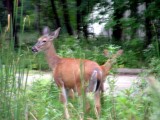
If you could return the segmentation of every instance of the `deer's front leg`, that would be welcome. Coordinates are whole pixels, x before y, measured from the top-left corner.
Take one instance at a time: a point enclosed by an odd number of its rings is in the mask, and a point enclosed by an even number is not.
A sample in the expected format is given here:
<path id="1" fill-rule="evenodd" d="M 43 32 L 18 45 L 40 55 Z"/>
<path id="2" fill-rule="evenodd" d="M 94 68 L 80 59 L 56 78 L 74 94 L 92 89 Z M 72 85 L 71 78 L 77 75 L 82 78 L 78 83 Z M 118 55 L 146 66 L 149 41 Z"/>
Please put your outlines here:
<path id="1" fill-rule="evenodd" d="M 70 118 L 67 106 L 67 97 L 66 90 L 64 86 L 64 85 L 61 87 L 60 100 L 63 104 L 64 106 L 64 110 L 65 118 L 68 119 Z"/>
<path id="2" fill-rule="evenodd" d="M 67 97 L 66 88 L 64 87 L 64 83 L 62 79 L 59 75 L 60 74 L 56 74 L 55 72 L 54 77 L 54 79 L 57 85 L 60 89 L 60 94 L 59 98 L 61 102 L 62 102 L 64 106 L 64 110 L 65 118 L 68 119 L 70 118 L 67 106 Z"/>

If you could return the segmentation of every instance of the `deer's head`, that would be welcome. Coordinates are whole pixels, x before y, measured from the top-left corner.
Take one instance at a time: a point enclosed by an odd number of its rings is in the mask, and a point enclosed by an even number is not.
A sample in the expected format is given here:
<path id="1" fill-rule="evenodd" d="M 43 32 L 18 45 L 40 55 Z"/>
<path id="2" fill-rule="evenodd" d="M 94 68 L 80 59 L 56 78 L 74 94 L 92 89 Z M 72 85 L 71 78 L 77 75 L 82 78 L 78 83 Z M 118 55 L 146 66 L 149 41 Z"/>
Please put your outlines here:
<path id="1" fill-rule="evenodd" d="M 52 32 L 51 33 L 49 27 L 44 27 L 42 36 L 39 38 L 37 43 L 32 47 L 32 51 L 35 52 L 44 51 L 48 49 L 52 44 L 52 40 L 53 40 L 58 37 L 60 29 L 59 27 L 57 30 L 56 30 Z"/>

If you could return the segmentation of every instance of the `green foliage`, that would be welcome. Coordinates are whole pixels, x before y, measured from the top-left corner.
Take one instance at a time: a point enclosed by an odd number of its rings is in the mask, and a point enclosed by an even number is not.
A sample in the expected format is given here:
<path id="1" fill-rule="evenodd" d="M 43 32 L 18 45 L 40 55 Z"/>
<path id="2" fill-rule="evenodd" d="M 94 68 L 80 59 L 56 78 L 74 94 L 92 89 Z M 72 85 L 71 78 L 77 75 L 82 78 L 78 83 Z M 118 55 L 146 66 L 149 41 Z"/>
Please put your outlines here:
<path id="1" fill-rule="evenodd" d="M 59 91 L 58 88 L 53 85 L 54 84 L 47 80 L 39 80 L 33 83 L 31 88 L 27 92 L 28 100 L 27 98 L 28 104 L 28 112 L 30 112 L 38 119 L 42 119 L 40 120 L 47 119 L 57 120 L 56 119 L 62 120 L 63 118 L 63 107 L 59 100 L 58 101 L 59 95 L 58 96 Z M 33 116 L 30 115 L 29 117 L 31 120 Z"/>
<path id="2" fill-rule="evenodd" d="M 149 119 L 151 111 L 150 101 L 149 98 L 150 92 L 146 92 L 146 90 L 145 90 L 148 86 L 145 78 L 144 80 L 142 76 L 141 77 L 138 82 L 133 82 L 130 88 L 118 91 L 116 91 L 116 82 L 115 78 L 110 77 L 109 76 L 107 80 L 109 85 L 109 90 L 105 100 L 108 100 L 108 104 L 105 105 L 108 105 L 108 109 L 104 109 L 108 111 L 107 119 L 127 120 L 132 119 L 142 120 L 145 119 Z M 145 85 L 145 87 L 141 87 Z"/>
<path id="3" fill-rule="evenodd" d="M 105 29 L 107 30 L 111 28 L 116 25 L 116 21 L 115 21 L 112 19 L 107 22 L 109 23 L 105 25 Z"/>
<path id="4" fill-rule="evenodd" d="M 137 38 L 138 39 L 135 39 L 127 41 L 124 42 L 122 47 L 124 50 L 124 55 L 123 53 L 122 57 L 118 58 L 121 60 L 119 61 L 122 61 L 125 66 L 126 67 L 139 68 L 143 66 L 145 64 L 142 64 L 143 58 L 143 51 L 142 53 L 143 47 L 143 42 L 142 40 Z"/>
<path id="5" fill-rule="evenodd" d="M 30 63 L 28 65 L 28 61 L 27 63 L 28 59 L 24 60 L 26 61 L 25 66 L 26 67 L 28 67 L 35 70 L 49 70 L 48 64 L 43 53 L 35 54 L 30 51 L 27 55 L 29 59 Z"/>
<path id="6" fill-rule="evenodd" d="M 123 43 L 123 47 L 127 49 L 131 49 L 135 51 L 136 52 L 141 52 L 143 49 L 143 41 L 141 39 L 137 38 L 134 39 L 126 41 Z"/>
<path id="7" fill-rule="evenodd" d="M 120 59 L 120 61 L 122 61 L 125 67 L 129 67 L 130 69 L 130 67 L 134 68 L 138 68 L 143 66 L 142 65 L 139 58 L 133 50 L 129 50 L 125 51 L 125 52 Z"/>
<path id="8" fill-rule="evenodd" d="M 130 92 L 128 96 L 128 93 L 124 93 L 124 95 L 118 96 L 117 99 L 117 103 L 118 103 L 116 107 L 118 112 L 119 112 L 118 116 L 117 117 L 122 120 L 136 119 L 139 120 L 143 119 L 146 114 L 144 113 L 145 109 L 146 105 L 145 107 L 145 102 L 147 102 L 147 101 L 144 96 L 138 95 L 137 95 L 133 97 L 131 94 L 133 94 L 131 90 L 127 90 L 123 92 Z M 120 110 L 125 110 L 123 111 L 118 111 Z"/>
<path id="9" fill-rule="evenodd" d="M 144 56 L 146 60 L 146 61 L 150 62 L 152 58 L 154 58 L 157 54 L 156 55 L 157 51 L 156 48 L 154 44 L 150 44 L 147 49 L 144 50 Z"/>
<path id="10" fill-rule="evenodd" d="M 57 46 L 58 46 L 58 50 L 57 51 L 59 55 L 60 53 L 60 56 L 69 57 L 78 58 L 85 57 L 89 59 L 89 55 L 92 56 L 93 56 L 94 53 L 91 54 L 90 50 L 88 50 L 88 46 L 86 43 L 86 45 L 82 43 L 78 40 L 77 40 L 73 37 L 64 37 L 66 38 L 61 38 L 58 40 L 54 42 L 58 43 L 54 45 Z"/>
<path id="11" fill-rule="evenodd" d="M 159 112 L 160 103 L 159 105 L 160 93 L 160 89 L 159 88 L 160 82 L 157 82 L 157 80 L 155 81 L 156 83 L 152 85 L 150 85 L 151 87 L 151 93 L 150 91 L 151 94 L 149 98 L 150 102 L 150 103 L 152 106 L 151 107 L 152 113 L 150 117 L 150 120 L 158 120 L 160 116 L 160 110 Z"/>
<path id="12" fill-rule="evenodd" d="M 160 62 L 159 58 L 154 57 L 153 59 L 152 57 L 150 64 L 149 65 L 150 71 L 153 75 L 154 73 L 154 77 L 155 75 L 157 79 L 160 80 Z"/>
<path id="13" fill-rule="evenodd" d="M 160 10 L 158 8 L 159 3 L 160 4 L 159 0 L 153 0 L 155 1 L 151 1 L 151 2 L 148 7 L 148 8 L 145 12 L 145 16 L 150 17 L 155 19 L 155 18 L 159 19 L 160 14 Z"/>
<path id="14" fill-rule="evenodd" d="M 105 63 L 106 62 L 108 58 L 106 58 L 103 54 L 103 50 L 106 49 L 110 52 L 111 55 L 115 53 L 120 47 L 115 45 L 109 44 L 107 44 L 106 39 L 104 42 L 103 39 L 94 40 L 93 42 L 91 39 L 90 43 L 86 43 L 85 40 L 78 40 L 73 37 L 69 37 L 65 36 L 67 37 L 60 38 L 57 40 L 55 40 L 55 46 L 59 55 L 64 57 L 79 58 L 87 59 L 95 61 L 100 64 L 100 65 Z M 95 45 L 96 43 L 96 47 Z"/>
<path id="15" fill-rule="evenodd" d="M 131 43 L 133 40 L 131 40 L 136 38 L 134 37 L 138 35 L 136 35 L 136 31 L 140 26 L 141 24 L 137 22 L 137 18 L 131 17 L 133 18 L 129 17 L 131 18 L 121 18 L 120 21 L 121 25 L 122 23 L 123 32 L 124 32 L 126 36 L 130 36 L 131 38 L 130 39 Z"/>

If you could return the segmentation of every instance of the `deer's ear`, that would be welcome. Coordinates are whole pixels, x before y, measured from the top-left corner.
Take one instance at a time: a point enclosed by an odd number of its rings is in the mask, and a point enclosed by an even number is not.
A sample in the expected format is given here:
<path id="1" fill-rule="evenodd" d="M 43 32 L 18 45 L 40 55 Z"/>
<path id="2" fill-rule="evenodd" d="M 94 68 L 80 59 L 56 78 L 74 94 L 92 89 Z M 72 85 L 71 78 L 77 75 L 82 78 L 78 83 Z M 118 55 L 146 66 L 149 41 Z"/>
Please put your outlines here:
<path id="1" fill-rule="evenodd" d="M 47 26 L 43 28 L 43 30 L 42 34 L 44 35 L 48 35 L 50 32 L 50 30 L 48 26 Z"/>
<path id="2" fill-rule="evenodd" d="M 59 28 L 52 32 L 51 32 L 49 36 L 50 36 L 50 40 L 52 40 L 58 37 L 59 33 L 61 28 L 59 26 Z"/>

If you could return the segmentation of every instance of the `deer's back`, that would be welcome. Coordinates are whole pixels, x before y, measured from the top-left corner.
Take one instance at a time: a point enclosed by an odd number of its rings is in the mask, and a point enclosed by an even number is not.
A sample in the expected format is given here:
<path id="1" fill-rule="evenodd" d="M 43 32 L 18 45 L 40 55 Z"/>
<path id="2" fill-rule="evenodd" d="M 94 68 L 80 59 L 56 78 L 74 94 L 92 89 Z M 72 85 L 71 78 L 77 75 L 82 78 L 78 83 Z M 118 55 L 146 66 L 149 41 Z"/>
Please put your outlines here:
<path id="1" fill-rule="evenodd" d="M 86 82 L 87 81 L 90 80 L 92 74 L 94 70 L 100 71 L 98 73 L 97 80 L 101 80 L 101 75 L 99 73 L 102 72 L 101 68 L 96 62 L 88 60 L 84 60 L 71 58 L 62 58 L 60 62 L 59 62 L 55 68 L 54 73 L 54 78 L 58 86 L 62 84 L 62 81 L 66 87 L 70 88 L 74 88 L 76 84 L 80 84 L 81 78 L 84 78 Z"/>

